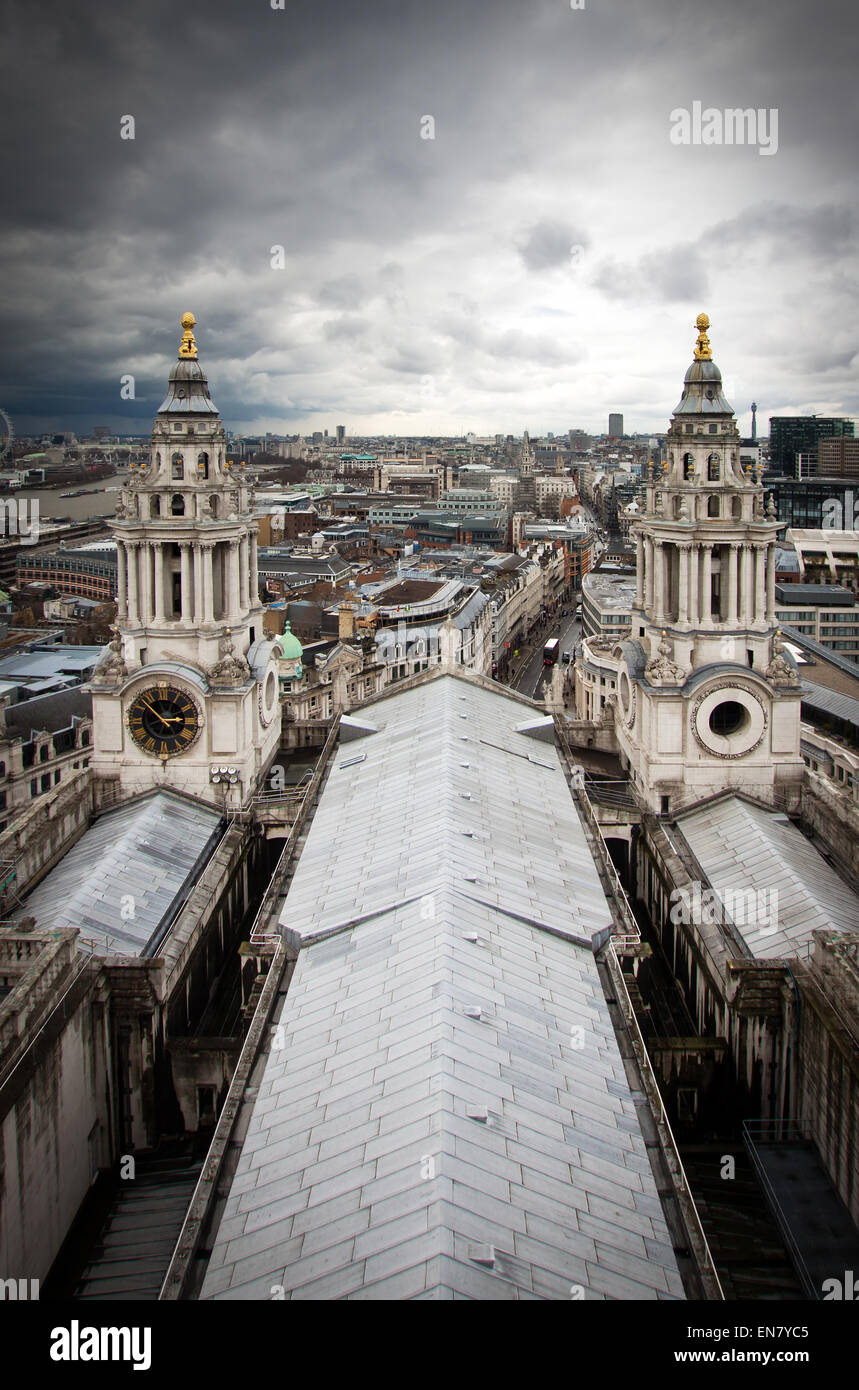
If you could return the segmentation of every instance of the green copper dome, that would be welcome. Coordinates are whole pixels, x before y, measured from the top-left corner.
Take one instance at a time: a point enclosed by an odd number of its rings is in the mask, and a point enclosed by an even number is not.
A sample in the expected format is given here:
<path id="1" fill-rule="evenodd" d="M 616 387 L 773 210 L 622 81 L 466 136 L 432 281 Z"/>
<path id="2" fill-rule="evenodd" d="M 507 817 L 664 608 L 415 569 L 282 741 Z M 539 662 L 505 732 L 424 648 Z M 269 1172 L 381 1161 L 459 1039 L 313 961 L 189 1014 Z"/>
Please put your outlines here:
<path id="1" fill-rule="evenodd" d="M 301 659 L 303 653 L 303 649 L 300 642 L 291 630 L 291 625 L 289 621 L 286 621 L 283 634 L 277 639 L 283 658 L 288 660 L 295 659 Z"/>

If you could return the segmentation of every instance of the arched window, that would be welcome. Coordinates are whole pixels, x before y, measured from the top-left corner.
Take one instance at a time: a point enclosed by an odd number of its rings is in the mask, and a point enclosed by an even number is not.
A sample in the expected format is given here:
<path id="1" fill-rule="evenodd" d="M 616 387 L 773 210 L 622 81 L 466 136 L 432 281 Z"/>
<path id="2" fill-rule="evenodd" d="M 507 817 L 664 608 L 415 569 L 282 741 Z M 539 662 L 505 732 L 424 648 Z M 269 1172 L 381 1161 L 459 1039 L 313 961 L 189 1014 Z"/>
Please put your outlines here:
<path id="1" fill-rule="evenodd" d="M 719 456 L 715 454 L 710 454 L 708 461 L 708 481 L 718 482 L 720 479 L 720 461 Z"/>
<path id="2" fill-rule="evenodd" d="M 174 453 L 172 457 L 171 466 L 171 475 L 173 480 L 184 480 L 184 462 L 182 453 Z"/>
<path id="3" fill-rule="evenodd" d="M 197 468 L 198 476 L 205 481 L 209 478 L 209 457 L 208 453 L 204 451 L 199 454 L 198 459 Z"/>
<path id="4" fill-rule="evenodd" d="M 185 502 L 184 498 L 180 493 L 173 496 L 171 504 L 171 514 L 174 516 L 185 516 Z"/>
<path id="5" fill-rule="evenodd" d="M 157 518 L 161 516 L 161 502 L 160 495 L 154 494 L 151 499 L 150 504 L 150 518 Z"/>
<path id="6" fill-rule="evenodd" d="M 684 480 L 688 480 L 693 475 L 694 467 L 694 459 L 692 454 L 687 453 L 683 459 L 683 476 Z"/>
<path id="7" fill-rule="evenodd" d="M 737 520 L 741 519 L 742 513 L 742 505 L 741 498 L 735 496 L 732 500 L 732 515 L 733 519 Z"/>
<path id="8" fill-rule="evenodd" d="M 708 497 L 707 508 L 707 516 L 711 518 L 718 518 L 720 515 L 720 498 L 716 495 L 712 495 Z"/>

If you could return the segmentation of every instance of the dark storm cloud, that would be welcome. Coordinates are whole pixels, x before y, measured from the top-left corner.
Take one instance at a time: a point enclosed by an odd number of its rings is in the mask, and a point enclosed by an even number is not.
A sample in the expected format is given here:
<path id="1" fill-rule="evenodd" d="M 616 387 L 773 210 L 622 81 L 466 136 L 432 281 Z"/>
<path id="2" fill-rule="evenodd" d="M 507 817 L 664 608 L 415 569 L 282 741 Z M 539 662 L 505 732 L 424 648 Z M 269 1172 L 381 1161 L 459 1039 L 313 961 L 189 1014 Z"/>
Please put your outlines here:
<path id="1" fill-rule="evenodd" d="M 523 262 L 529 270 L 539 271 L 556 268 L 569 263 L 571 255 L 577 248 L 585 248 L 589 239 L 570 224 L 548 221 L 543 221 L 530 228 L 518 249 Z"/>
<path id="2" fill-rule="evenodd" d="M 272 427 L 334 411 L 356 422 L 414 410 L 441 429 L 463 420 L 494 433 L 495 418 L 553 428 L 600 417 L 640 364 L 628 314 L 665 307 L 663 348 L 651 352 L 641 398 L 652 395 L 654 425 L 672 402 L 688 323 L 707 296 L 738 370 L 787 403 L 845 396 L 852 389 L 850 326 L 859 308 L 855 271 L 856 29 L 848 5 L 770 0 L 751 8 L 736 0 L 703 10 L 667 1 L 594 0 L 575 13 L 561 0 L 373 0 L 289 0 L 284 12 L 238 0 L 118 0 L 111 4 L 13 0 L 5 10 L 0 143 L 3 177 L 1 403 L 20 419 L 86 428 L 99 419 L 145 429 L 161 399 L 185 307 L 197 313 L 202 356 L 225 419 Z M 668 140 L 668 112 L 698 99 L 716 106 L 780 107 L 780 153 L 768 160 L 749 150 L 673 149 Z M 806 359 L 799 374 L 783 347 L 799 314 Z M 558 373 L 585 362 L 591 374 L 570 379 L 566 405 L 557 396 Z M 136 400 L 120 401 L 119 378 L 130 371 L 138 383 Z M 119 139 L 124 114 L 137 123 L 133 142 Z M 435 139 L 421 140 L 423 116 L 433 117 Z M 579 267 L 570 261 L 572 244 L 586 251 Z M 280 246 L 286 268 L 271 268 Z"/>

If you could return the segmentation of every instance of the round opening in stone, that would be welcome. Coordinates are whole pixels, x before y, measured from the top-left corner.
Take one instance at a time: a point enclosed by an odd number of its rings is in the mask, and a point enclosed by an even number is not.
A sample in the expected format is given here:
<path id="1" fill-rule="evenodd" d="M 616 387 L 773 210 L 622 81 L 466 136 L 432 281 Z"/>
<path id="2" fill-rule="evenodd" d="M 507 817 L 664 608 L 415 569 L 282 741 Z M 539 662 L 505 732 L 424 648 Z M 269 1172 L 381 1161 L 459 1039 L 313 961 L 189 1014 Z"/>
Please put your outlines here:
<path id="1" fill-rule="evenodd" d="M 749 714 L 745 707 L 737 701 L 727 700 L 716 706 L 711 713 L 709 719 L 709 728 L 714 735 L 729 736 L 738 733 L 749 722 Z"/>

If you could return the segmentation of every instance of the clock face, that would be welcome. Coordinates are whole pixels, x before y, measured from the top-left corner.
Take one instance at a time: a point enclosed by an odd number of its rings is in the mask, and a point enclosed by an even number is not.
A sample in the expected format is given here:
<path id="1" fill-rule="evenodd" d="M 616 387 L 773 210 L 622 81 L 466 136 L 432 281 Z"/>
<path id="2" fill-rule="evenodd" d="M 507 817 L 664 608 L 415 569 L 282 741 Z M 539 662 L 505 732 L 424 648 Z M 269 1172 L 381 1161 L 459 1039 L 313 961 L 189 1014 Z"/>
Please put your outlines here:
<path id="1" fill-rule="evenodd" d="M 165 682 L 145 688 L 137 694 L 128 709 L 127 721 L 132 737 L 140 748 L 156 757 L 172 757 L 190 747 L 200 732 L 200 712 L 194 701 L 182 690 Z"/>

